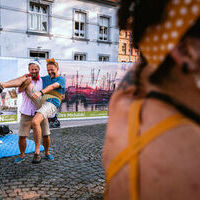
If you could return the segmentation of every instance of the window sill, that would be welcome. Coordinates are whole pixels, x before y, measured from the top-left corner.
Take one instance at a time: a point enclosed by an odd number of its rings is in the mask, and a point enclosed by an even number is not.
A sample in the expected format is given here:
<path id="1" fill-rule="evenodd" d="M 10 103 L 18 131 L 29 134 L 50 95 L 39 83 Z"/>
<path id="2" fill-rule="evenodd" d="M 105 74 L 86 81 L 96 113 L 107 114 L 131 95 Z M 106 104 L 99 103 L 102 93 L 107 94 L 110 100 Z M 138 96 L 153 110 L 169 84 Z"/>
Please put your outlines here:
<path id="1" fill-rule="evenodd" d="M 79 62 L 85 62 L 87 60 L 74 60 L 72 61 Z"/>
<path id="2" fill-rule="evenodd" d="M 87 41 L 87 42 L 91 40 L 84 38 L 72 37 L 73 40 L 83 41 Z"/>
<path id="3" fill-rule="evenodd" d="M 129 56 L 129 54 L 123 53 L 118 53 L 118 55 L 123 56 Z M 132 56 L 132 55 L 131 54 L 131 56 Z"/>
<path id="4" fill-rule="evenodd" d="M 44 0 L 42 1 L 47 2 L 54 3 L 54 0 Z"/>
<path id="5" fill-rule="evenodd" d="M 30 30 L 26 32 L 28 35 L 35 35 L 42 36 L 51 37 L 54 35 L 47 33 L 40 32 L 30 31 Z"/>
<path id="6" fill-rule="evenodd" d="M 109 41 L 97 40 L 97 44 L 98 43 L 111 44 L 113 43 Z"/>

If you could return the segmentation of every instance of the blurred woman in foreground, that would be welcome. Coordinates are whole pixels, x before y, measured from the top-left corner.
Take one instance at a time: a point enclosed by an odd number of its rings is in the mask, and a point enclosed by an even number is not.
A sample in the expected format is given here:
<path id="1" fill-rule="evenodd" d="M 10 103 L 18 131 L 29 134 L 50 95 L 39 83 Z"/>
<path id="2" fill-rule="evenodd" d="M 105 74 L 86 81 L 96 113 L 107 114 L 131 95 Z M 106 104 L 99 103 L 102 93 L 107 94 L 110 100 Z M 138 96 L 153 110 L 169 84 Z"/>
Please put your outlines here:
<path id="1" fill-rule="evenodd" d="M 118 15 L 120 28 L 125 29 L 131 26 L 134 38 L 134 46 L 140 49 L 143 56 L 135 69 L 137 73 L 130 71 L 125 78 L 118 90 L 114 93 L 110 102 L 109 111 L 109 117 L 103 152 L 103 161 L 106 173 L 106 186 L 105 199 L 123 200 L 127 199 L 142 200 L 200 200 L 200 154 L 200 0 L 121 0 Z"/>

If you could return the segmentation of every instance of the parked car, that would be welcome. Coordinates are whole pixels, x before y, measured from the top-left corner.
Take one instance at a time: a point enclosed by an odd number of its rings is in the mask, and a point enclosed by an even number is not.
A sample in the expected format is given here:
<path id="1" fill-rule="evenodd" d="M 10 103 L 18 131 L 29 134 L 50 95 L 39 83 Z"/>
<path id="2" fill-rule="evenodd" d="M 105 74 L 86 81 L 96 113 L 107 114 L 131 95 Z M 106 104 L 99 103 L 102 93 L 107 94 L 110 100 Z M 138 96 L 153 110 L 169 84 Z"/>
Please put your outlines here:
<path id="1" fill-rule="evenodd" d="M 109 100 L 111 96 L 113 91 L 105 90 L 96 88 L 96 89 L 89 87 L 81 87 L 69 86 L 66 91 L 65 96 L 65 100 L 68 104 L 72 104 L 78 101 L 85 104 L 89 104 L 104 103 L 108 103 Z"/>

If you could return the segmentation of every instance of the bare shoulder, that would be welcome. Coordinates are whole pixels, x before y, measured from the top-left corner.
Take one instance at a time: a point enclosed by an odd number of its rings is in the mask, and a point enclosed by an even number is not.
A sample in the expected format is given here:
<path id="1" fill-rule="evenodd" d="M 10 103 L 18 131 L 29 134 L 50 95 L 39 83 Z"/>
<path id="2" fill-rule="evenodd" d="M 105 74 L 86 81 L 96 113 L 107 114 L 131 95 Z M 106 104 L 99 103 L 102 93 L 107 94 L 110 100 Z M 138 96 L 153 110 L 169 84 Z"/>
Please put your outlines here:
<path id="1" fill-rule="evenodd" d="M 104 166 L 107 167 L 114 157 L 124 149 L 127 147 L 128 141 L 128 118 L 131 104 L 133 103 L 135 98 L 133 94 L 136 88 L 137 87 L 133 84 L 134 85 L 130 85 L 125 89 L 120 89 L 114 92 L 109 103 L 108 120 L 105 139 L 103 153 L 103 158 Z"/>
<path id="2" fill-rule="evenodd" d="M 140 169 L 141 179 L 140 183 L 141 191 L 141 199 L 147 199 L 152 200 L 161 199 L 165 200 L 170 199 L 174 200 L 180 199 L 184 200 L 189 199 L 193 197 L 192 199 L 199 199 L 200 195 L 200 178 L 200 158 L 199 160 L 200 152 L 200 127 L 191 123 L 189 123 L 172 129 L 167 131 L 157 138 L 151 143 L 147 145 L 140 155 Z"/>
<path id="3" fill-rule="evenodd" d="M 128 124 L 128 119 L 129 109 L 132 102 L 132 92 L 124 94 L 123 91 L 116 91 L 113 95 L 110 101 L 109 106 L 109 111 L 108 116 L 109 114 L 108 121 L 106 131 L 104 146 L 103 153 L 103 158 L 104 166 L 107 168 L 108 165 L 114 157 L 126 147 L 128 142 L 127 132 Z"/>

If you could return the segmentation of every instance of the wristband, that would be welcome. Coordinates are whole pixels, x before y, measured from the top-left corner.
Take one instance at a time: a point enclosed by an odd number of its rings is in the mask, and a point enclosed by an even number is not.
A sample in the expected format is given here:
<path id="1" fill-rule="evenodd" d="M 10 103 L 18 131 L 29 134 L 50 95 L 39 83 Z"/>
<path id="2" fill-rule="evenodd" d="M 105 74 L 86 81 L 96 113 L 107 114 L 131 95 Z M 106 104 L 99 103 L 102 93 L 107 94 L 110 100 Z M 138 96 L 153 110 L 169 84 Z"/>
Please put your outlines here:
<path id="1" fill-rule="evenodd" d="M 41 89 L 40 92 L 42 95 L 43 97 L 44 94 Z"/>

